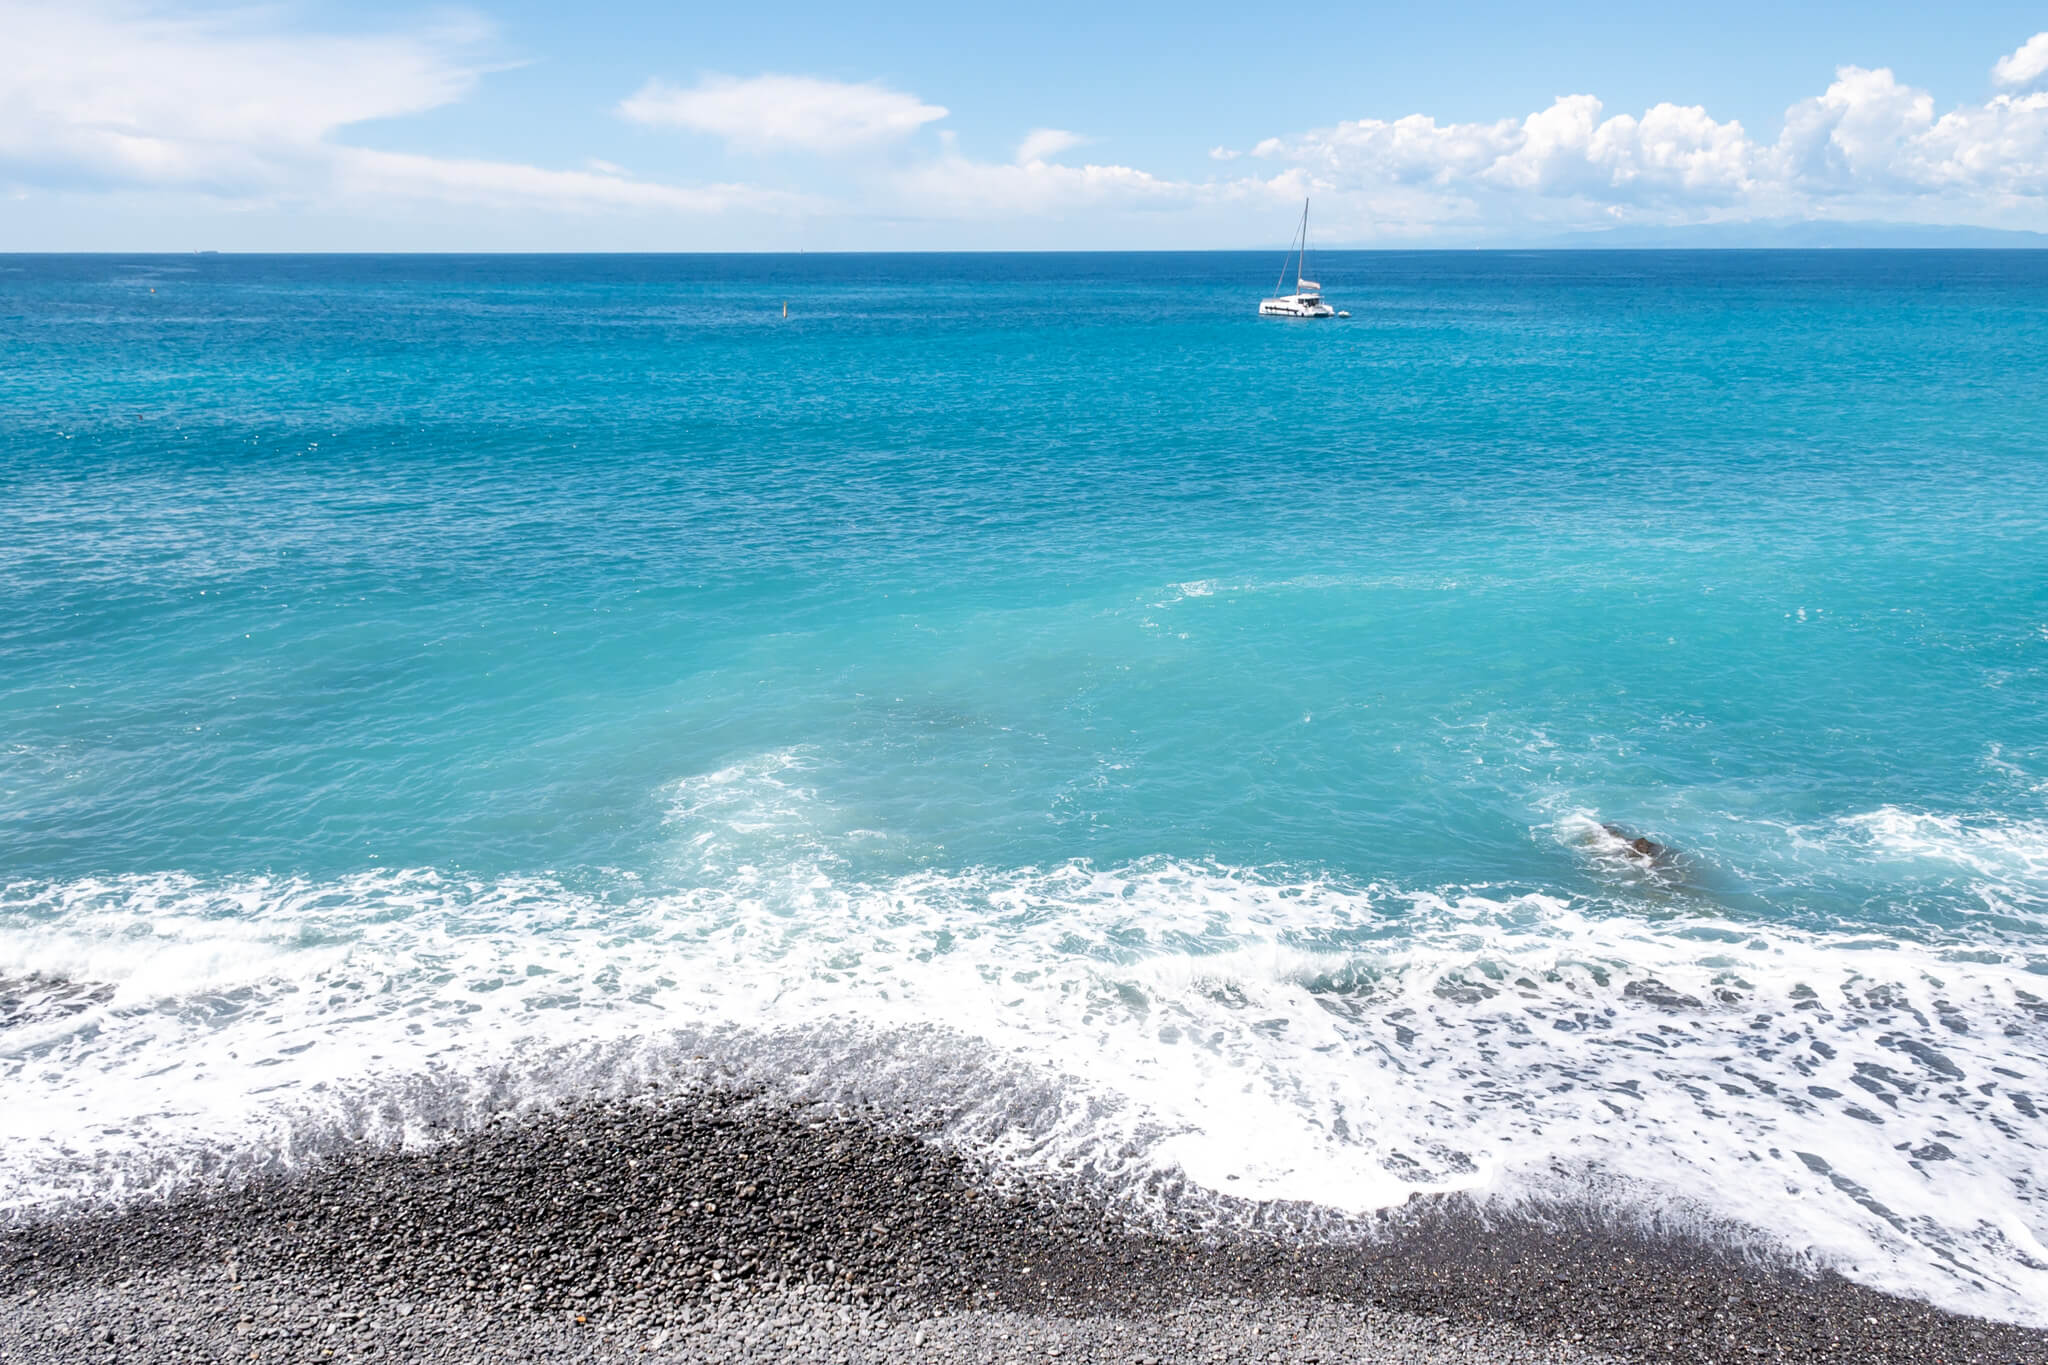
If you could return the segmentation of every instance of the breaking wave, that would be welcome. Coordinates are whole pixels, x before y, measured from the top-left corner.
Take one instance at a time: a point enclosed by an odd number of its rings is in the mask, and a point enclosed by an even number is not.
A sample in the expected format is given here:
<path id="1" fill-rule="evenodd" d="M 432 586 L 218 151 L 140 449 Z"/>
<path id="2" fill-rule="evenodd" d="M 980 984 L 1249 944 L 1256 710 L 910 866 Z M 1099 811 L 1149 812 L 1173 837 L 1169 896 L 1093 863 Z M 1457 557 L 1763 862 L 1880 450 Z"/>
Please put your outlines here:
<path id="1" fill-rule="evenodd" d="M 955 1139 L 1024 1167 L 1084 1172 L 1137 1200 L 1170 1185 L 1361 1212 L 1452 1189 L 1504 1200 L 1598 1189 L 1624 1204 L 1674 1203 L 1750 1228 L 1868 1283 L 1971 1311 L 2039 1323 L 2048 1295 L 2048 975 L 2026 947 L 1997 940 L 1771 928 L 1677 898 L 1590 897 L 1499 887 L 1408 888 L 1158 858 L 1118 867 L 965 868 L 862 881 L 825 853 L 798 756 L 776 755 L 680 784 L 669 795 L 679 888 L 631 877 L 468 879 L 430 869 L 367 872 L 329 880 L 158 875 L 11 884 L 0 893 L 0 1071 L 12 1100 L 0 1112 L 0 1201 L 15 1209 L 162 1189 L 227 1163 L 294 1160 L 340 1138 L 422 1141 L 512 1108 L 670 1078 L 710 1055 L 810 1094 L 889 1103 L 948 1118 Z M 1847 831 L 1883 844 L 1962 838 L 1956 857 L 2034 869 L 2012 842 L 1884 816 Z M 1567 821 L 1558 837 L 1610 861 L 1627 852 Z"/>

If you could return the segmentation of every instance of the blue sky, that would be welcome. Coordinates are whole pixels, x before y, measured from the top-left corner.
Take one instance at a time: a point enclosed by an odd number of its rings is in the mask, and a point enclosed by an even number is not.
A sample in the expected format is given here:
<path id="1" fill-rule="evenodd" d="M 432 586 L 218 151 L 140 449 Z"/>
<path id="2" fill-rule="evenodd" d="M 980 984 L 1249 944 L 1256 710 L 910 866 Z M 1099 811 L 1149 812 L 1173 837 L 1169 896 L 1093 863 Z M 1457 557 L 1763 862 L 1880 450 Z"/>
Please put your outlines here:
<path id="1" fill-rule="evenodd" d="M 2048 229 L 2048 10 L 2036 5 L 1584 7 L 1548 12 L 1497 4 L 1428 7 L 1042 4 L 995 13 L 921 2 L 865 15 L 827 4 L 406 6 L 393 4 L 227 6 L 92 0 L 0 0 L 0 25 L 15 51 L 0 66 L 0 249 L 400 249 L 672 250 L 1265 246 L 1285 237 L 1302 196 L 1315 195 L 1318 239 L 1329 244 L 1470 245 L 1550 239 L 1569 232 L 1813 219 Z"/>

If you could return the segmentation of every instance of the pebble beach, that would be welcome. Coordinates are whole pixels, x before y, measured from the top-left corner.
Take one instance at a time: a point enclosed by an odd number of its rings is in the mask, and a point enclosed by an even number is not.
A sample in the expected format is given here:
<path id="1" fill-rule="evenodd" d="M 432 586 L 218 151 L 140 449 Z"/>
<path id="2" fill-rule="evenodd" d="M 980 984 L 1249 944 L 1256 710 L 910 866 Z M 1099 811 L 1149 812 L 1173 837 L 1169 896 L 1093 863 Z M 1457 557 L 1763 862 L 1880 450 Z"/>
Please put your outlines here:
<path id="1" fill-rule="evenodd" d="M 21 1362 L 287 1360 L 480 1361 L 794 1361 L 1410 1362 L 1819 1361 L 2011 1365 L 2048 1360 L 2048 1332 L 1990 1323 L 1676 1239 L 1652 1240 L 1586 1219 L 1485 1216 L 1473 1205 L 1443 1199 L 1337 1237 L 1218 1232 L 1215 1207 L 1201 1220 L 1135 1216 L 1076 1181 L 1018 1180 L 933 1142 L 927 1125 L 710 1087 L 501 1120 L 426 1150 L 355 1149 L 289 1174 L 189 1190 L 117 1211 L 16 1219 L 0 1238 L 0 1359 Z"/>

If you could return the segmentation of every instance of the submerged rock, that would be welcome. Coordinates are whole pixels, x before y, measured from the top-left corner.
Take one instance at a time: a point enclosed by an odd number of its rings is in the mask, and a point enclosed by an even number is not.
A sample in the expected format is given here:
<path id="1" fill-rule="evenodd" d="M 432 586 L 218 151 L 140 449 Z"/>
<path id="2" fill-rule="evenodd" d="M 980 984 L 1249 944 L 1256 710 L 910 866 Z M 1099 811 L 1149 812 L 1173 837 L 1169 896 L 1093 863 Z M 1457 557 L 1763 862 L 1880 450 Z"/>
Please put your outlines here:
<path id="1" fill-rule="evenodd" d="M 1673 850 L 1668 846 L 1616 824 L 1603 822 L 1602 830 L 1622 844 L 1625 851 L 1632 859 L 1647 865 L 1659 866 L 1668 865 L 1675 857 Z"/>

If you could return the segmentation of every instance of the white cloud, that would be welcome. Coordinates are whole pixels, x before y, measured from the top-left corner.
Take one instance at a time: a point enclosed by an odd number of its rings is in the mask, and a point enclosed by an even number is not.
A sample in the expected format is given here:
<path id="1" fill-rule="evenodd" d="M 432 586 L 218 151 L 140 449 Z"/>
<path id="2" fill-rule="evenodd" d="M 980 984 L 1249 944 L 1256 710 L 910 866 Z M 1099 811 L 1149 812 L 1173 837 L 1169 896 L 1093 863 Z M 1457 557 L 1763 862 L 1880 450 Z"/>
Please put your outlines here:
<path id="1" fill-rule="evenodd" d="M 941 156 L 895 173 L 889 184 L 904 213 L 982 220 L 1058 214 L 1078 209 L 1117 210 L 1164 207 L 1192 202 L 1204 192 L 1204 187 L 1164 179 L 1122 164 L 1070 166 L 1041 159 L 1008 163 L 984 162 L 965 157 L 949 146 Z"/>
<path id="2" fill-rule="evenodd" d="M 561 208 L 640 207 L 699 213 L 774 198 L 733 186 L 689 189 L 638 181 L 605 171 L 556 171 L 520 163 L 393 153 L 348 145 L 339 136 L 354 125 L 424 112 L 458 101 L 473 90 L 486 69 L 472 56 L 486 32 L 475 22 L 364 36 L 280 31 L 273 12 L 250 10 L 181 14 L 117 0 L 77 0 L 62 7 L 0 0 L 0 29 L 10 36 L 9 58 L 0 64 L 0 183 L 56 189 L 146 189 L 194 191 L 234 201 L 344 201 L 394 197 Z"/>
<path id="3" fill-rule="evenodd" d="M 1298 170 L 1289 168 L 1269 178 L 1192 181 L 1164 177 L 1127 165 L 1090 163 L 1071 165 L 1040 158 L 1005 162 L 979 160 L 961 153 L 956 138 L 941 134 L 941 155 L 893 170 L 874 201 L 879 210 L 899 219 L 1005 224 L 1037 220 L 1041 232 L 1048 221 L 1076 221 L 1101 225 L 1118 222 L 1132 245 L 1159 245 L 1162 233 L 1200 233 L 1189 244 L 1214 244 L 1218 213 L 1247 208 L 1253 213 L 1253 232 L 1267 232 L 1296 211 L 1310 181 Z M 1228 229 L 1223 244 L 1243 241 L 1241 229 Z"/>
<path id="4" fill-rule="evenodd" d="M 1911 196 L 2048 195 L 2048 94 L 1997 96 L 1982 104 L 1964 106 L 1937 117 L 1930 93 L 1901 84 L 1890 70 L 1845 66 L 1824 93 L 1790 108 L 1777 146 L 1759 154 L 1758 161 L 1784 189 L 1818 197 L 1869 195 Z"/>
<path id="5" fill-rule="evenodd" d="M 2012 87 L 2027 87 L 2048 73 L 2048 30 L 2036 34 L 2014 52 L 1999 59 L 1992 69 L 1993 78 L 2000 85 Z"/>
<path id="6" fill-rule="evenodd" d="M 1051 160 L 1064 152 L 1085 144 L 1089 139 L 1068 131 L 1050 128 L 1038 128 L 1028 133 L 1018 146 L 1015 159 L 1019 165 Z"/>
<path id="7" fill-rule="evenodd" d="M 607 208 L 657 209 L 693 214 L 714 214 L 736 208 L 787 207 L 794 203 L 794 196 L 779 196 L 744 185 L 672 186 L 599 171 L 547 169 L 524 164 L 345 148 L 336 150 L 333 165 L 335 183 L 345 192 L 364 197 L 407 197 L 504 207 L 542 205 L 580 211 Z"/>
<path id="8" fill-rule="evenodd" d="M 1705 199 L 1724 199 L 1747 189 L 1751 182 L 1747 154 L 1748 140 L 1739 121 L 1717 122 L 1701 107 L 1659 103 L 1639 119 L 1623 114 L 1607 120 L 1589 151 L 1595 160 L 1609 169 L 1609 183 L 1616 186 L 1652 186 Z"/>
<path id="9" fill-rule="evenodd" d="M 794 75 L 710 76 L 687 88 L 652 81 L 615 107 L 628 121 L 713 134 L 736 146 L 833 152 L 891 149 L 803 167 L 834 187 L 835 202 L 739 184 L 660 184 L 593 157 L 563 167 L 378 149 L 371 125 L 463 101 L 486 79 L 489 32 L 475 20 L 344 36 L 284 28 L 280 9 L 172 9 L 191 0 L 0 0 L 0 196 L 123 191 L 128 205 L 153 202 L 318 209 L 331 221 L 372 223 L 391 204 L 439 203 L 524 211 L 709 216 L 748 210 L 915 228 L 939 246 L 1000 238 L 1021 244 L 1239 244 L 1285 227 L 1283 203 L 1312 193 L 1322 241 L 1387 237 L 1483 240 L 1504 230 L 1558 230 L 1614 222 L 1677 223 L 1816 216 L 2041 227 L 2048 192 L 2048 32 L 2000 58 L 1991 70 L 2002 94 L 1947 108 L 1888 69 L 1842 66 L 1818 94 L 1790 105 L 1779 128 L 1761 136 L 1700 106 L 1658 102 L 1639 112 L 1610 110 L 1593 94 L 1566 94 L 1519 118 L 1446 123 L 1426 114 L 1360 120 L 1208 150 L 1208 177 L 1183 179 L 1123 164 L 1071 164 L 1086 138 L 1051 126 L 1026 130 L 1007 159 L 976 160 L 942 124 L 930 141 L 916 135 L 949 116 L 944 108 L 888 86 Z M 1238 158 L 1264 159 L 1269 175 L 1243 175 Z"/>
<path id="10" fill-rule="evenodd" d="M 786 147 L 829 153 L 899 139 L 947 115 L 948 110 L 879 84 L 845 83 L 803 76 L 767 74 L 746 79 L 710 75 L 693 87 L 681 88 L 654 79 L 618 106 L 618 114 L 631 121 L 655 127 L 673 127 L 717 135 L 744 147 Z"/>
<path id="11" fill-rule="evenodd" d="M 464 34 L 432 33 L 314 40 L 265 32 L 232 15 L 178 18 L 125 6 L 0 4 L 0 28 L 10 33 L 10 56 L 0 67 L 0 163 L 17 174 L 40 171 L 72 180 L 229 187 L 272 182 L 284 165 L 301 160 L 336 129 L 362 121 L 420 112 L 457 100 L 475 84 L 479 70 L 461 58 Z"/>
<path id="12" fill-rule="evenodd" d="M 1702 107 L 1659 103 L 1641 114 L 1609 114 L 1592 94 L 1566 95 L 1522 119 L 1444 125 L 1420 113 L 1391 121 L 1367 119 L 1257 144 L 1253 155 L 1299 164 L 1326 190 L 1357 195 L 1409 190 L 1411 212 L 1433 197 L 1438 221 L 1592 222 L 1617 218 L 1669 222 L 1857 211 L 1879 216 L 1990 222 L 2023 215 L 2018 201 L 2048 196 L 2048 94 L 2005 94 L 1939 114 L 1932 94 L 1899 81 L 1891 70 L 1844 66 L 1821 94 L 1790 106 L 1775 143 L 1753 139 L 1738 121 L 1717 121 Z M 2048 34 L 2000 62 L 2001 78 L 2031 79 L 2033 52 L 2048 65 Z"/>
<path id="13" fill-rule="evenodd" d="M 1320 169 L 1337 181 L 1519 192 L 1530 195 L 1641 199 L 1675 195 L 1721 197 L 1747 184 L 1746 139 L 1739 122 L 1717 123 L 1702 108 L 1659 104 L 1639 118 L 1625 114 L 1602 118 L 1603 104 L 1591 95 L 1571 95 L 1521 120 L 1441 125 L 1421 114 L 1390 121 L 1362 120 L 1291 140 L 1269 139 L 1255 148 L 1255 155 L 1297 160 Z"/>

